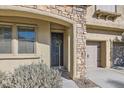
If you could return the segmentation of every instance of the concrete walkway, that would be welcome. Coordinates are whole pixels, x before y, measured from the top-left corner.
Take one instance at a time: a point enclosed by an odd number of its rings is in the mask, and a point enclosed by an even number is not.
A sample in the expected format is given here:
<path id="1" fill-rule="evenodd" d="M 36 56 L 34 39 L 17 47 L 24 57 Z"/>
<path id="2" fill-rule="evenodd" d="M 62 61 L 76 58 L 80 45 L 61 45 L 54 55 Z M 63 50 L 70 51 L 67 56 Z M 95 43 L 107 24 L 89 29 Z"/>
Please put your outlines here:
<path id="1" fill-rule="evenodd" d="M 67 79 L 62 77 L 63 81 L 63 88 L 78 88 L 78 87 L 74 81 L 72 80 Z"/>
<path id="2" fill-rule="evenodd" d="M 122 73 L 118 73 L 120 72 L 110 69 L 98 68 L 96 69 L 88 70 L 87 73 L 87 78 L 88 78 L 101 87 L 106 88 L 124 88 L 124 74 Z"/>
<path id="3" fill-rule="evenodd" d="M 78 87 L 74 81 L 69 77 L 69 75 L 68 71 L 67 71 L 63 69 L 59 69 L 59 70 L 62 75 L 60 76 L 62 76 L 63 84 L 63 88 L 78 88 Z"/>
<path id="4" fill-rule="evenodd" d="M 63 88 L 78 88 L 78 87 L 74 81 L 70 79 L 70 80 L 62 77 L 63 81 Z"/>

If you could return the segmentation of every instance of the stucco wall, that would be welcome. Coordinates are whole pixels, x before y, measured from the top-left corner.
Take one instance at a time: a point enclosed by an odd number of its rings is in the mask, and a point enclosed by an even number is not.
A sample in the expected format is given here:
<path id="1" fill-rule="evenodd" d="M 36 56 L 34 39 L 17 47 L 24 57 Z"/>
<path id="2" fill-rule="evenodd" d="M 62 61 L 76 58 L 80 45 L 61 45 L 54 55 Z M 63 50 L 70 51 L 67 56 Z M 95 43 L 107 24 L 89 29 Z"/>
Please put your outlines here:
<path id="1" fill-rule="evenodd" d="M 40 20 L 28 18 L 16 17 L 7 17 L 3 16 L 5 17 L 0 17 L 0 24 L 8 24 L 15 25 L 13 24 L 28 25 L 35 25 L 36 27 L 36 39 L 37 37 L 36 46 L 36 54 L 21 54 L 15 53 L 15 49 L 12 48 L 12 50 L 14 50 L 12 54 L 0 54 L 0 61 L 1 65 L 0 70 L 6 71 L 10 71 L 22 64 L 22 65 L 25 64 L 40 62 L 41 60 L 50 67 L 51 53 L 50 46 L 51 48 L 51 32 L 53 31 L 57 32 L 59 31 L 63 31 L 64 35 L 64 66 L 70 73 L 70 51 L 72 48 L 70 49 L 70 33 L 73 31 L 71 29 L 64 26 L 57 24 L 59 25 L 54 25 L 54 24 L 47 21 Z M 18 47 L 16 42 L 15 44 L 14 42 L 14 46 Z M 14 32 L 14 35 L 18 35 L 17 34 L 17 32 Z M 8 69 L 9 64 L 10 66 Z M 14 36 L 16 37 L 18 36 Z M 6 67 L 7 65 L 7 69 Z"/>
<path id="2" fill-rule="evenodd" d="M 104 30 L 100 30 L 96 29 L 98 30 L 91 29 L 87 29 L 87 37 L 86 35 L 88 41 L 89 40 L 94 40 L 105 41 L 109 40 L 107 41 L 112 40 L 113 41 L 117 39 L 115 38 L 117 38 L 121 39 L 122 37 L 122 32 L 117 32 L 119 31 L 114 32 L 116 31 L 106 30 L 108 31 Z"/>
<path id="3" fill-rule="evenodd" d="M 13 70 L 21 65 L 29 65 L 27 64 L 37 63 L 39 58 L 34 58 L 30 57 L 29 59 L 24 59 L 24 57 L 23 57 L 19 59 L 20 58 L 15 59 L 15 57 L 13 58 L 8 58 L 10 59 L 6 58 L 5 60 L 1 59 L 0 60 L 0 70 L 4 72 L 8 72 L 13 71 Z"/>
<path id="4" fill-rule="evenodd" d="M 10 71 L 10 69 L 14 69 L 16 66 L 17 64 L 17 68 L 19 64 L 28 64 L 34 62 L 40 62 L 41 60 L 49 66 L 50 66 L 50 22 L 39 20 L 26 18 L 16 17 L 0 17 L 0 23 L 2 24 L 6 23 L 7 24 L 11 23 L 12 25 L 16 24 L 27 25 L 34 24 L 32 25 L 37 25 L 36 28 L 36 39 L 37 37 L 36 46 L 36 54 L 22 54 L 14 53 L 14 50 L 12 54 L 0 54 L 0 70 L 6 70 Z M 15 35 L 17 35 L 17 32 L 14 32 Z M 14 43 L 14 45 L 17 45 L 17 43 Z M 14 48 L 13 46 L 12 49 Z M 9 66 L 10 64 L 10 68 Z"/>
<path id="5" fill-rule="evenodd" d="M 98 19 L 94 16 L 95 10 L 96 12 L 95 5 L 91 5 L 93 6 L 89 6 L 87 9 L 87 13 L 86 17 L 87 21 L 87 25 L 101 26 L 105 27 L 109 27 L 116 28 L 117 30 L 117 28 L 121 30 L 124 29 L 124 25 L 123 27 L 124 23 L 122 20 L 124 20 L 124 10 L 123 12 L 124 6 L 123 5 L 119 5 L 115 6 L 117 7 L 117 13 L 121 14 L 121 16 L 116 18 L 114 21 L 102 19 Z"/>

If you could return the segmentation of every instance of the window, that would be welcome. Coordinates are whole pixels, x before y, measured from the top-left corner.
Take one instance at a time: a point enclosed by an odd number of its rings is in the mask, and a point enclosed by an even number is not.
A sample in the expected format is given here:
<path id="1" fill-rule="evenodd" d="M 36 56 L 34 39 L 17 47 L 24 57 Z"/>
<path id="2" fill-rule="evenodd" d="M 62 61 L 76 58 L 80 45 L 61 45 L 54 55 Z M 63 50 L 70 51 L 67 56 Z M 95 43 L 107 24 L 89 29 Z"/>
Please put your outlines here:
<path id="1" fill-rule="evenodd" d="M 5 26 L 1 25 L 0 28 L 0 53 L 11 53 L 11 44 L 12 34 L 12 30 L 11 26 Z"/>
<path id="2" fill-rule="evenodd" d="M 17 26 L 18 32 L 18 53 L 34 53 L 35 51 L 35 44 L 34 44 L 36 37 L 35 33 L 35 29 L 33 27 L 19 26 L 18 28 Z"/>
<path id="3" fill-rule="evenodd" d="M 97 10 L 101 10 L 111 12 L 116 12 L 116 8 L 115 5 L 97 5 L 96 8 Z"/>

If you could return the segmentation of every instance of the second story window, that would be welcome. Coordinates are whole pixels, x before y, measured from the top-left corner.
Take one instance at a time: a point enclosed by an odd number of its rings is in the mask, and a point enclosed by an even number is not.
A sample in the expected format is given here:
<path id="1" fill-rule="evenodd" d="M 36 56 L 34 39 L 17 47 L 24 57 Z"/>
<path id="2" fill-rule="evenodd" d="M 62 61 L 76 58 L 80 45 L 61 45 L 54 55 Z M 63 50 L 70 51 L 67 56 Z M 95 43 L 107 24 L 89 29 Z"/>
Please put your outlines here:
<path id="1" fill-rule="evenodd" d="M 116 12 L 116 6 L 114 5 L 96 5 L 96 10 L 101 10 L 109 12 Z"/>

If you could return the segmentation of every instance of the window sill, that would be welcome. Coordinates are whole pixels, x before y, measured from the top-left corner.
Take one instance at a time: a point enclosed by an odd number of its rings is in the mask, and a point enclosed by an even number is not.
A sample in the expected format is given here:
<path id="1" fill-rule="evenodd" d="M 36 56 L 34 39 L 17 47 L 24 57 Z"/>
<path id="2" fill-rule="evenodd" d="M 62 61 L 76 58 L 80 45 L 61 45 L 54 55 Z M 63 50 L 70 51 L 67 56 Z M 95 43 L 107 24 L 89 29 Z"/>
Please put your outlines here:
<path id="1" fill-rule="evenodd" d="M 4 60 L 13 59 L 39 59 L 40 57 L 41 56 L 30 54 L 21 54 L 17 55 L 7 54 L 0 54 L 0 60 Z"/>
<path id="2" fill-rule="evenodd" d="M 112 19 L 114 21 L 116 18 L 121 16 L 121 14 L 114 12 L 110 12 L 102 10 L 96 10 L 95 13 L 98 19 L 101 19 L 99 18 L 104 17 L 105 21 L 106 20 Z"/>

